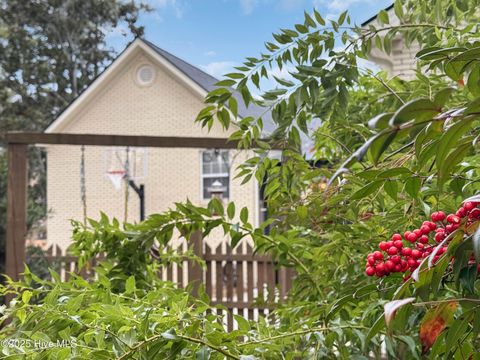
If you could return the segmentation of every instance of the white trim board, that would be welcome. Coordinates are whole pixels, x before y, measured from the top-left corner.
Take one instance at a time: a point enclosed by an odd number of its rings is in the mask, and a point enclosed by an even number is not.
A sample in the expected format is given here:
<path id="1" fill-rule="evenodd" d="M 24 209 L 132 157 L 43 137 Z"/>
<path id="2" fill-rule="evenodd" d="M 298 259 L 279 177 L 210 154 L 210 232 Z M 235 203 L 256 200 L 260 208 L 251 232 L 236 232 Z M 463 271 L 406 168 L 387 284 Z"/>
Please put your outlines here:
<path id="1" fill-rule="evenodd" d="M 101 90 L 103 84 L 111 78 L 134 56 L 140 51 L 143 51 L 169 73 L 176 78 L 194 93 L 202 99 L 207 95 L 207 91 L 200 86 L 153 49 L 141 39 L 136 39 L 130 44 L 120 56 L 113 61 L 111 65 L 106 68 L 91 84 L 51 123 L 45 131 L 47 133 L 53 133 L 62 131 L 69 123 L 74 116 L 82 109 L 82 105 L 92 98 L 97 92 Z"/>

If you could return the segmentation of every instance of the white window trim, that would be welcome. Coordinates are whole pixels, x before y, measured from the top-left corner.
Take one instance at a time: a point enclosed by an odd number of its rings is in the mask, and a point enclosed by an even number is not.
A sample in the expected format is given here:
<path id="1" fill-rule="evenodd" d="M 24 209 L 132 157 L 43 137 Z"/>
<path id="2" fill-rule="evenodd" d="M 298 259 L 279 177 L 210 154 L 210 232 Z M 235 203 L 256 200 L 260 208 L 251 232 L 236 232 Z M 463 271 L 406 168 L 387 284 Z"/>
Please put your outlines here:
<path id="1" fill-rule="evenodd" d="M 137 86 L 145 88 L 150 87 L 155 83 L 157 76 L 157 71 L 154 65 L 150 63 L 146 62 L 144 62 L 137 66 L 133 74 L 135 83 L 137 84 Z M 143 81 L 141 78 L 139 73 L 142 68 L 144 68 L 145 67 L 149 67 L 152 71 L 152 79 L 149 81 Z"/>
<path id="2" fill-rule="evenodd" d="M 203 153 L 207 151 L 211 151 L 211 149 L 205 149 L 199 151 L 199 156 L 200 178 L 200 184 L 199 188 L 200 192 L 200 198 L 203 201 L 210 201 L 212 198 L 204 198 L 203 179 L 205 178 L 228 177 L 228 181 L 229 197 L 227 198 L 222 198 L 228 202 L 232 197 L 232 180 L 230 176 L 231 172 L 226 173 L 204 174 L 203 169 Z M 228 151 L 228 158 L 230 162 L 231 151 L 225 150 L 220 149 L 220 151 Z M 230 164 L 229 162 L 228 166 L 230 169 Z"/>

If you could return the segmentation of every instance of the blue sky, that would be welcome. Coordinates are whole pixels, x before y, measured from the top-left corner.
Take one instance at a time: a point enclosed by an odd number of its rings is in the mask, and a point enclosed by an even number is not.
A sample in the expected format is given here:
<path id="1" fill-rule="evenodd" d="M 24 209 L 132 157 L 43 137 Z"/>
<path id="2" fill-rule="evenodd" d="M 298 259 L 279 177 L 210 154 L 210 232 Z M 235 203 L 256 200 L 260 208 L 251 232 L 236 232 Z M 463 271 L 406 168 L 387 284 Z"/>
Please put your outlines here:
<path id="1" fill-rule="evenodd" d="M 392 3 L 393 0 L 227 0 L 145 0 L 155 11 L 141 16 L 140 23 L 145 26 L 145 37 L 157 45 L 218 77 L 230 70 L 248 56 L 258 56 L 264 49 L 263 42 L 271 40 L 271 34 L 281 28 L 291 28 L 296 23 L 303 22 L 303 11 L 311 12 L 314 7 L 326 18 L 336 16 L 348 8 L 353 22 L 361 23 Z M 120 30 L 108 35 L 108 43 L 120 52 L 129 41 L 122 35 Z"/>

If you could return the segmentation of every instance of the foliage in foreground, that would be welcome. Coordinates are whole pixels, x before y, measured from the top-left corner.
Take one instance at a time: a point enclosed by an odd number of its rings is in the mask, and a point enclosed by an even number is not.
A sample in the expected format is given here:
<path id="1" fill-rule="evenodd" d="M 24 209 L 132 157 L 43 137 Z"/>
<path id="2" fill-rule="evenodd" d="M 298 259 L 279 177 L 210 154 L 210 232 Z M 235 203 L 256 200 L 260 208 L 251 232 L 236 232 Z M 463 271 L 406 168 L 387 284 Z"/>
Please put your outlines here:
<path id="1" fill-rule="evenodd" d="M 258 252 L 268 252 L 282 265 L 295 267 L 298 277 L 288 304 L 276 311 L 275 325 L 251 324 L 250 331 L 243 321 L 234 341 L 218 327 L 213 338 L 206 337 L 215 320 L 195 311 L 203 305 L 187 296 L 186 304 L 205 327 L 190 333 L 189 322 L 174 324 L 176 334 L 202 339 L 203 343 L 163 338 L 162 334 L 169 330 L 160 322 L 133 340 L 136 347 L 151 336 L 157 336 L 159 341 L 180 344 L 187 358 L 207 346 L 213 357 L 222 358 L 225 350 L 233 357 L 274 358 L 296 356 L 303 358 L 380 358 L 384 348 L 389 358 L 478 358 L 480 322 L 477 269 L 470 259 L 480 260 L 480 237 L 475 233 L 464 234 L 464 226 L 452 231 L 448 250 L 434 263 L 429 255 L 418 265 L 417 275 L 404 282 L 400 273 L 374 280 L 364 275 L 365 256 L 376 249 L 379 242 L 402 230 L 420 228 L 423 220 L 438 210 L 454 212 L 464 200 L 478 192 L 478 115 L 480 111 L 480 45 L 478 41 L 478 0 L 395 2 L 394 10 L 401 23 L 391 23 L 387 12 L 381 12 L 378 17 L 380 24 L 363 29 L 351 25 L 347 12 L 327 24 L 319 13 L 307 14 L 303 23 L 274 35 L 275 42 L 266 43 L 267 51 L 258 58 L 248 58 L 236 73 L 229 74 L 207 98 L 207 107 L 199 114 L 198 121 L 207 127 L 218 121 L 226 127 L 236 127 L 232 137 L 246 147 L 255 142 L 263 148 L 240 167 L 238 176 L 244 179 L 266 180 L 266 195 L 271 218 L 257 230 L 249 223 L 245 211 L 213 200 L 206 209 L 186 203 L 135 226 L 125 226 L 103 219 L 89 229 L 76 231 L 76 250 L 84 259 L 106 250 L 118 267 L 104 267 L 105 281 L 83 286 L 86 290 L 101 287 L 96 296 L 108 305 L 120 295 L 144 300 L 150 292 L 170 291 L 168 285 L 150 281 L 153 271 L 147 252 L 155 242 L 165 245 L 176 231 L 188 238 L 195 230 L 208 234 L 215 227 L 223 228 L 235 246 L 243 237 L 252 237 Z M 362 68 L 357 59 L 366 58 L 372 46 L 389 53 L 397 36 L 420 46 L 418 71 L 410 82 Z M 256 102 L 272 108 L 272 120 L 279 128 L 270 136 L 273 143 L 260 142 L 263 119 L 245 118 L 235 124 L 237 104 L 232 87 L 241 94 L 245 103 Z M 20 301 L 10 311 L 15 311 L 14 325 L 3 329 L 27 336 L 39 323 L 32 319 L 47 305 L 39 298 L 39 304 L 24 307 Z M 268 76 L 272 67 L 288 67 L 290 78 L 272 78 L 278 86 L 263 92 L 261 101 L 251 95 L 249 85 L 262 88 L 260 80 Z M 67 327 L 69 321 L 88 321 L 96 318 L 101 327 L 114 321 L 104 312 L 100 301 L 99 309 L 81 319 L 66 313 L 51 321 L 53 325 Z M 315 136 L 315 160 L 328 160 L 329 167 L 316 168 L 300 152 L 301 132 Z M 46 285 L 61 288 L 48 292 L 60 307 L 63 292 L 71 302 L 75 297 L 65 288 L 73 284 Z M 181 312 L 170 303 L 163 301 L 155 311 L 178 319 Z M 283 145 L 282 163 L 268 156 L 272 143 Z M 112 335 L 104 334 L 110 344 L 104 346 L 109 352 L 122 329 L 117 327 Z M 73 336 L 81 342 L 87 327 L 82 325 Z M 308 129 L 313 120 L 321 123 L 313 132 Z M 140 305 L 122 303 L 134 313 Z M 119 357 L 130 350 L 126 347 L 113 355 Z M 141 359 L 144 353 L 133 351 L 132 357 Z M 130 293 L 133 282 L 141 290 Z M 272 230 L 267 236 L 263 230 L 268 224 Z M 128 274 L 128 280 L 117 276 L 122 273 Z M 323 187 L 325 179 L 329 179 L 329 188 Z"/>
<path id="2" fill-rule="evenodd" d="M 119 237 L 115 237 L 117 245 L 121 244 L 119 253 L 107 256 L 113 261 L 106 261 L 94 270 L 99 278 L 95 281 L 88 281 L 74 274 L 68 281 L 62 282 L 59 275 L 51 269 L 52 281 L 40 279 L 27 268 L 22 282 L 9 282 L 1 293 L 22 294 L 12 301 L 8 309 L 3 309 L 2 321 L 9 317 L 14 320 L 1 331 L 2 359 L 93 359 L 169 359 L 177 358 L 216 359 L 241 359 L 248 360 L 259 358 L 278 359 L 286 348 L 292 349 L 288 359 L 296 356 L 307 357 L 312 350 L 300 346 L 303 336 L 320 336 L 325 331 L 334 329 L 340 334 L 354 327 L 334 325 L 329 329 L 319 323 L 317 327 L 304 326 L 285 333 L 272 325 L 272 319 L 260 319 L 258 323 L 246 320 L 242 316 L 234 315 L 239 328 L 227 334 L 223 321 L 222 306 L 212 312 L 208 297 L 200 286 L 197 298 L 191 297 L 189 289 L 177 289 L 172 282 L 162 282 L 156 274 L 158 267 L 152 259 L 145 261 L 122 261 L 118 255 L 129 248 L 128 242 L 133 242 L 137 247 L 141 243 L 128 236 L 104 217 L 102 222 L 95 225 L 95 231 L 81 233 L 90 237 L 109 231 L 117 230 Z M 134 262 L 135 275 L 126 275 Z M 103 241 L 106 237 L 97 237 L 97 241 Z M 131 225 L 130 234 L 136 231 Z M 147 254 L 149 248 L 142 248 Z"/>

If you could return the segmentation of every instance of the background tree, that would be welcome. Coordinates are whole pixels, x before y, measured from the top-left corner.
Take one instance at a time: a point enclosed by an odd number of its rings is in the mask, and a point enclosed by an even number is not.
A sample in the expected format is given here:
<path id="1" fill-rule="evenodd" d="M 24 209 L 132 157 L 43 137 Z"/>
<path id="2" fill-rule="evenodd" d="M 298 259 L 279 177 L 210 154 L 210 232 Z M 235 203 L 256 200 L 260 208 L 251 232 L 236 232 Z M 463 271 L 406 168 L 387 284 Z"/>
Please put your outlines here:
<path id="1" fill-rule="evenodd" d="M 305 13 L 303 22 L 275 34 L 262 55 L 247 58 L 235 73 L 228 74 L 206 98 L 207 104 L 197 118 L 206 127 L 218 120 L 225 128 L 237 121 L 233 137 L 248 149 L 255 140 L 261 148 L 237 170 L 245 181 L 266 179 L 265 192 L 270 218 L 258 228 L 248 223 L 248 209 L 238 209 L 234 203 L 223 204 L 214 198 L 205 209 L 187 202 L 134 226 L 105 218 L 75 227 L 73 250 L 84 260 L 106 252 L 108 261 L 99 268 L 99 280 L 89 284 L 78 278 L 62 284 L 36 279 L 28 273 L 25 281 L 0 289 L 24 294 L 7 312 L 15 321 L 0 334 L 25 335 L 44 327 L 41 338 L 68 336 L 77 340 L 81 347 L 65 351 L 65 356 L 107 352 L 121 358 L 143 358 L 162 351 L 176 357 L 252 359 L 302 358 L 327 359 L 409 358 L 478 359 L 480 326 L 478 264 L 480 260 L 480 218 L 478 134 L 480 122 L 480 57 L 478 0 L 396 0 L 393 11 L 400 21 L 392 21 L 384 10 L 378 14 L 379 25 L 362 28 L 351 24 L 347 12 L 328 22 L 316 11 Z M 236 246 L 242 238 L 251 237 L 258 253 L 267 252 L 281 265 L 294 267 L 298 275 L 287 303 L 277 307 L 272 315 L 274 327 L 263 320 L 253 323 L 236 316 L 240 328 L 227 335 L 212 311 L 204 315 L 209 300 L 202 295 L 202 305 L 187 295 L 184 306 L 159 303 L 168 285 L 155 282 L 155 264 L 147 253 L 154 242 L 166 246 L 176 231 L 188 238 L 196 230 L 206 235 L 219 226 Z M 413 80 L 403 80 L 362 68 L 359 58 L 367 58 L 372 45 L 388 53 L 396 36 L 419 45 L 417 74 Z M 263 118 L 237 119 L 234 90 L 241 92 L 245 103 L 257 102 L 271 109 L 277 129 L 268 142 L 261 142 Z M 316 168 L 299 152 L 302 132 L 315 136 L 315 160 L 327 159 L 329 167 Z M 289 66 L 290 78 L 273 78 L 275 89 L 261 89 L 260 78 L 270 77 L 273 68 Z M 282 162 L 267 155 L 273 141 L 283 146 Z M 387 261 L 393 262 L 400 250 L 400 269 L 387 269 Z M 251 87 L 260 87 L 261 98 L 251 96 Z M 315 119 L 321 123 L 312 133 L 307 126 Z M 406 262 L 403 248 L 414 254 Z M 90 298 L 78 298 L 78 288 Z M 387 256 L 384 244 L 392 239 Z M 161 322 L 167 314 L 171 322 Z M 47 355 L 59 355 L 55 349 Z M 434 236 L 433 227 L 441 229 Z M 439 211 L 452 212 L 448 217 Z"/>
<path id="2" fill-rule="evenodd" d="M 143 27 L 137 24 L 139 14 L 143 11 L 149 11 L 149 7 L 139 2 L 114 0 L 53 0 L 29 1 L 1 0 L 0 8 L 0 132 L 19 130 L 26 131 L 43 131 L 67 105 L 83 91 L 114 58 L 116 52 L 106 44 L 106 36 L 111 31 L 123 31 L 123 35 L 131 38 L 143 35 Z M 29 225 L 34 224 L 46 217 L 45 190 L 45 158 L 39 149 L 30 149 Z M 1 191 L 0 208 L 0 257 L 3 257 L 5 213 L 5 192 Z M 0 169 L 2 181 L 5 179 L 5 165 Z M 0 152 L 1 162 L 5 162 L 5 153 Z"/>

